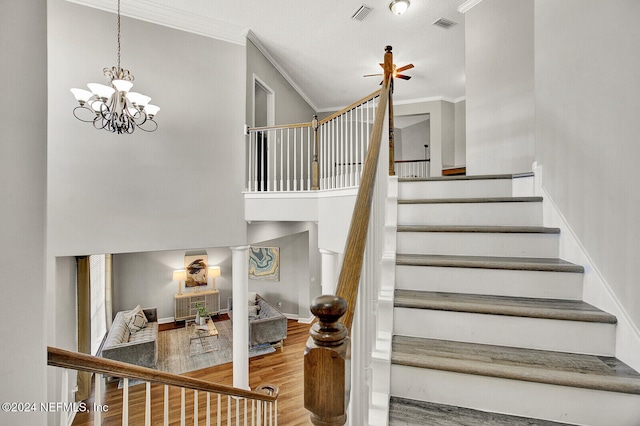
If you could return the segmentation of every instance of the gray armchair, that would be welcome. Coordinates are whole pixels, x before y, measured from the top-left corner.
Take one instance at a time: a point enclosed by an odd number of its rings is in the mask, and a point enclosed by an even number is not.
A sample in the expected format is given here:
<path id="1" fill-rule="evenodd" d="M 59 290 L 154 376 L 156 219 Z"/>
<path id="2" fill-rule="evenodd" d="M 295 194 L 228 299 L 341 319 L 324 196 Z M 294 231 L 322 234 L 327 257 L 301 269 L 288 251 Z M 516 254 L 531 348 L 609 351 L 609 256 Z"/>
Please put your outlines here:
<path id="1" fill-rule="evenodd" d="M 260 307 L 256 316 L 250 316 L 249 321 L 249 343 L 251 347 L 267 343 L 276 346 L 283 347 L 283 342 L 287 335 L 287 319 L 285 315 L 259 295 L 256 293 L 256 305 Z M 229 297 L 229 316 L 233 321 L 232 303 L 232 299 Z"/>

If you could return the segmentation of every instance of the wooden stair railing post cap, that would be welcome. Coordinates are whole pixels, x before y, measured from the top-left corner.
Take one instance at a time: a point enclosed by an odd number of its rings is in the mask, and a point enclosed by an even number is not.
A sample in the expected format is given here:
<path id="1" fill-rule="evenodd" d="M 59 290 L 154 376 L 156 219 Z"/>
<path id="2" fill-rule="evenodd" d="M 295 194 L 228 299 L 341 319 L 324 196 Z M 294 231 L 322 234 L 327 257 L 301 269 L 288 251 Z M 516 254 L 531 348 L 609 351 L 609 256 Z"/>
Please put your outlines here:
<path id="1" fill-rule="evenodd" d="M 317 426 L 340 426 L 346 424 L 346 410 L 348 399 L 349 386 L 347 370 L 347 361 L 349 349 L 349 341 L 346 327 L 338 321 L 347 310 L 347 302 L 339 296 L 323 295 L 315 298 L 312 303 L 311 311 L 319 320 L 312 327 L 305 351 L 304 364 L 304 378 L 305 386 L 304 403 L 305 407 L 310 413 L 310 421 Z"/>

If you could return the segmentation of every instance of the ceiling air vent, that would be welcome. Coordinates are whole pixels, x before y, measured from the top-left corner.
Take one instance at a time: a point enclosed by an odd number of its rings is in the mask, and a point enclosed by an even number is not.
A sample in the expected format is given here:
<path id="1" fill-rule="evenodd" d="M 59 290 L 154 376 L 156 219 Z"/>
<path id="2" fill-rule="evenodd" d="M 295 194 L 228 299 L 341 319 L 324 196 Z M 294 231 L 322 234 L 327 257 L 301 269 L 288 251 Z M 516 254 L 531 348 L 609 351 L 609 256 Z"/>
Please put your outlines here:
<path id="1" fill-rule="evenodd" d="M 358 21 L 363 21 L 370 12 L 371 12 L 372 8 L 364 4 L 362 4 L 355 12 L 352 16 L 351 19 L 360 20 Z"/>
<path id="2" fill-rule="evenodd" d="M 431 24 L 436 25 L 446 29 L 448 29 L 454 25 L 458 24 L 457 23 L 453 21 L 449 20 L 445 18 L 440 18 Z"/>

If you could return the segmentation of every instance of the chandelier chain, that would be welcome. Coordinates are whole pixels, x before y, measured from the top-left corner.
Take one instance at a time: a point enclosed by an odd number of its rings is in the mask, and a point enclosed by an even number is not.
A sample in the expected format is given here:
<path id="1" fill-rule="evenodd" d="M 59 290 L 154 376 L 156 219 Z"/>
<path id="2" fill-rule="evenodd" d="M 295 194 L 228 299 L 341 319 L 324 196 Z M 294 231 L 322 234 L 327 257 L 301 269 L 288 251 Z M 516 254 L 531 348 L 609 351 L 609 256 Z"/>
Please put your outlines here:
<path id="1" fill-rule="evenodd" d="M 120 5 L 120 0 L 118 0 L 117 3 L 117 67 L 119 71 L 121 68 L 121 63 L 120 59 L 121 55 L 121 26 Z"/>

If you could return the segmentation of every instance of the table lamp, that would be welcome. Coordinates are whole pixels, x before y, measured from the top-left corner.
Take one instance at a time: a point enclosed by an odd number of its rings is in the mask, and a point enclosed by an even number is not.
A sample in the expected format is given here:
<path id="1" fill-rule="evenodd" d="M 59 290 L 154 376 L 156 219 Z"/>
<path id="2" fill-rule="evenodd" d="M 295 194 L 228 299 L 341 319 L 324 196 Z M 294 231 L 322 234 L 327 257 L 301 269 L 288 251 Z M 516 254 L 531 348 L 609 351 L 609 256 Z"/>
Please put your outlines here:
<path id="1" fill-rule="evenodd" d="M 208 274 L 212 279 L 212 289 L 215 289 L 215 279 L 221 275 L 221 271 L 220 266 L 209 266 L 208 270 Z"/>
<path id="2" fill-rule="evenodd" d="M 186 270 L 182 269 L 180 270 L 174 270 L 173 273 L 173 279 L 174 281 L 178 281 L 178 294 L 182 294 L 182 286 L 181 282 L 186 280 Z"/>

